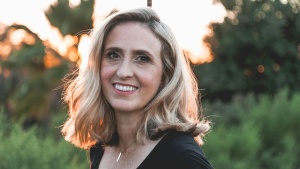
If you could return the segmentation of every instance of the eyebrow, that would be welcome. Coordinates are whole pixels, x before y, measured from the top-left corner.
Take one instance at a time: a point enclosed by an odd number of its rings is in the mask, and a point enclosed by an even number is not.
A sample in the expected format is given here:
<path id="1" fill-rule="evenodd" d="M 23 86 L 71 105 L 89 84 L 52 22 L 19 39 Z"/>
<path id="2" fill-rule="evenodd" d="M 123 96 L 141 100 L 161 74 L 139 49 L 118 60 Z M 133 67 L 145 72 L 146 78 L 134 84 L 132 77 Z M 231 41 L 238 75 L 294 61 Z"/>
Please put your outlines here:
<path id="1" fill-rule="evenodd" d="M 110 47 L 105 49 L 104 47 L 104 52 L 103 53 L 107 52 L 108 51 L 115 51 L 120 52 L 123 50 L 121 48 L 115 47 Z"/>
<path id="2" fill-rule="evenodd" d="M 137 54 L 146 54 L 148 56 L 153 58 L 154 57 L 153 54 L 152 54 L 146 50 L 134 50 L 134 52 L 132 53 Z"/>
<path id="3" fill-rule="evenodd" d="M 154 58 L 153 53 L 152 55 L 149 51 L 141 49 L 137 49 L 139 50 L 133 50 L 133 54 L 145 54 L 150 57 Z M 122 53 L 123 50 L 121 48 L 117 47 L 109 47 L 105 49 L 104 52 L 104 53 L 108 51 L 114 51 Z"/>

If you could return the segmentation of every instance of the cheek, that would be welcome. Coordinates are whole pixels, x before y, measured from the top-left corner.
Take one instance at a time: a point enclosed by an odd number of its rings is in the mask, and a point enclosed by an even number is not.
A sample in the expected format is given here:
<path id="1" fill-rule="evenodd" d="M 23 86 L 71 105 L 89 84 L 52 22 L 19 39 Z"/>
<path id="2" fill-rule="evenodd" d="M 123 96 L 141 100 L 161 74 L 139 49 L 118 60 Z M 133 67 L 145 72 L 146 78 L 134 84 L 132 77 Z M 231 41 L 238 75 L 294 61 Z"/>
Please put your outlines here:
<path id="1" fill-rule="evenodd" d="M 101 65 L 100 72 L 100 77 L 102 86 L 103 85 L 106 83 L 108 83 L 111 77 L 112 77 L 113 71 L 111 70 L 112 69 L 104 65 Z"/>
<path id="2" fill-rule="evenodd" d="M 161 83 L 162 73 L 163 72 L 156 71 L 152 73 L 149 73 L 140 75 L 141 79 L 140 81 L 142 82 L 144 86 L 148 86 L 149 90 L 153 91 L 155 94 L 158 89 Z M 150 70 L 149 72 L 151 72 Z"/>

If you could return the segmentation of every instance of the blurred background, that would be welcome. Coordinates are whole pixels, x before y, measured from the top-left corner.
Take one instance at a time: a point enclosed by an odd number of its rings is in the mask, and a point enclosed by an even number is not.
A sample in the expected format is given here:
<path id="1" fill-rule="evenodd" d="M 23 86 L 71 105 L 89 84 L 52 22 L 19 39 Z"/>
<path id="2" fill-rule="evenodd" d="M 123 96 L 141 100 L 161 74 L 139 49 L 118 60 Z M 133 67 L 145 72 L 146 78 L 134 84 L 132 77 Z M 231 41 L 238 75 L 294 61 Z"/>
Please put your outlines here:
<path id="1" fill-rule="evenodd" d="M 212 131 L 207 135 L 203 148 L 209 160 L 216 169 L 300 169 L 300 163 L 300 122 L 300 0 L 207 0 L 203 1 L 189 0 L 166 1 L 150 0 L 55 0 L 0 0 L 0 169 L 35 169 L 62 168 L 83 169 L 89 167 L 86 151 L 76 148 L 61 137 L 60 127 L 67 118 L 68 107 L 61 99 L 64 77 L 84 63 L 89 40 L 88 34 L 114 8 L 123 9 L 150 5 L 173 30 L 186 55 L 190 58 L 191 64 L 198 79 L 199 89 L 202 94 L 202 113 L 213 122 Z"/>

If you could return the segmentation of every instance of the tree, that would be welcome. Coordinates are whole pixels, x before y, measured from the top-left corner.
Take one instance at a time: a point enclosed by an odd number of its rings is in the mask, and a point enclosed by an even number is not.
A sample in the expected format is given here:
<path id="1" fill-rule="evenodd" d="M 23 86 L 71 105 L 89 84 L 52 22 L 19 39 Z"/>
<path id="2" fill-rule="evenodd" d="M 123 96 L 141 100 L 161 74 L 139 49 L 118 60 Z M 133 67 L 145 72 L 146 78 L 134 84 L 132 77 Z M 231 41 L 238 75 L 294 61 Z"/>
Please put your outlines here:
<path id="1" fill-rule="evenodd" d="M 62 80 L 66 75 L 76 68 L 76 63 L 70 60 L 71 55 L 77 55 L 76 51 L 77 45 L 76 43 L 68 49 L 67 53 L 63 56 L 46 41 L 41 40 L 38 36 L 23 25 L 12 25 L 7 27 L 4 32 L 0 35 L 0 45 L 7 49 L 8 52 L 5 53 L 6 49 L 0 52 L 0 91 L 1 95 L 0 100 L 0 107 L 4 107 L 4 112 L 8 113 L 10 118 L 17 120 L 23 118 L 30 125 L 35 122 L 47 124 L 51 114 L 62 110 L 61 108 L 62 104 L 60 101 L 62 89 Z M 51 10 L 46 15 L 52 25 L 59 29 L 63 36 L 68 36 L 78 40 L 77 33 L 83 30 L 92 28 L 93 0 L 83 0 L 79 6 L 70 8 L 68 0 L 59 0 L 56 6 L 51 6 Z M 10 40 L 13 33 L 18 31 L 21 32 L 26 36 L 17 45 Z"/>
<path id="2" fill-rule="evenodd" d="M 300 13 L 299 2 L 290 0 L 285 5 L 278 0 L 267 1 L 265 0 L 229 0 L 220 0 L 227 10 L 229 15 L 225 19 L 224 23 L 219 24 L 215 23 L 211 25 L 214 35 L 206 38 L 206 42 L 210 44 L 215 57 L 213 62 L 197 66 L 194 71 L 199 79 L 199 87 L 205 89 L 205 97 L 211 100 L 220 99 L 229 101 L 235 93 L 247 93 L 249 92 L 274 94 L 283 87 L 288 87 L 293 91 L 300 90 L 300 50 L 299 46 L 300 32 Z"/>

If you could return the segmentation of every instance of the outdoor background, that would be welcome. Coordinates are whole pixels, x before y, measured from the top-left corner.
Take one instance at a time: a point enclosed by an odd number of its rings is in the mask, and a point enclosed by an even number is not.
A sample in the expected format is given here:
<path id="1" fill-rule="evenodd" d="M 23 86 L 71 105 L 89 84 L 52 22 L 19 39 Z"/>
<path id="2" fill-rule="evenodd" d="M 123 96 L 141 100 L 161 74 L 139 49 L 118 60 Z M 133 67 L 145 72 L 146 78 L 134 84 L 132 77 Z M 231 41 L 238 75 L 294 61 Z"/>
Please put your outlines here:
<path id="1" fill-rule="evenodd" d="M 209 161 L 217 169 L 300 169 L 300 163 L 300 6 L 300 0 L 227 0 L 213 1 L 219 8 L 203 8 L 204 0 L 197 5 L 193 4 L 186 0 L 180 9 L 172 6 L 173 1 L 167 1 L 157 9 L 168 11 L 173 15 L 165 20 L 170 22 L 170 27 L 174 22 L 174 30 L 177 36 L 187 37 L 187 41 L 192 41 L 194 36 L 199 44 L 189 44 L 184 42 L 186 54 L 190 56 L 193 69 L 198 79 L 199 89 L 202 94 L 203 115 L 209 118 L 213 124 L 211 132 L 207 135 L 203 148 Z M 79 63 L 83 63 L 85 55 L 84 50 L 89 40 L 86 34 L 101 20 L 101 8 L 98 8 L 97 18 L 94 11 L 95 5 L 94 0 L 72 1 L 64 0 L 52 1 L 42 10 L 37 13 L 44 17 L 43 22 L 29 15 L 37 4 L 33 4 L 34 0 L 22 1 L 18 0 L 10 1 L 0 0 L 0 169 L 85 169 L 89 167 L 86 151 L 76 148 L 61 137 L 60 127 L 66 119 L 68 109 L 61 99 L 61 94 L 65 76 L 77 68 Z M 32 22 L 42 27 L 37 28 L 33 27 Z M 98 6 L 104 5 L 106 1 L 102 1 Z M 153 9 L 157 2 L 153 0 Z M 189 24 L 183 24 L 184 21 L 190 21 Z M 187 16 L 181 17 L 186 13 L 191 17 Z M 191 31 L 185 29 L 196 28 Z M 49 25 L 42 29 L 43 25 Z M 213 2 L 208 0 L 204 2 Z"/>

